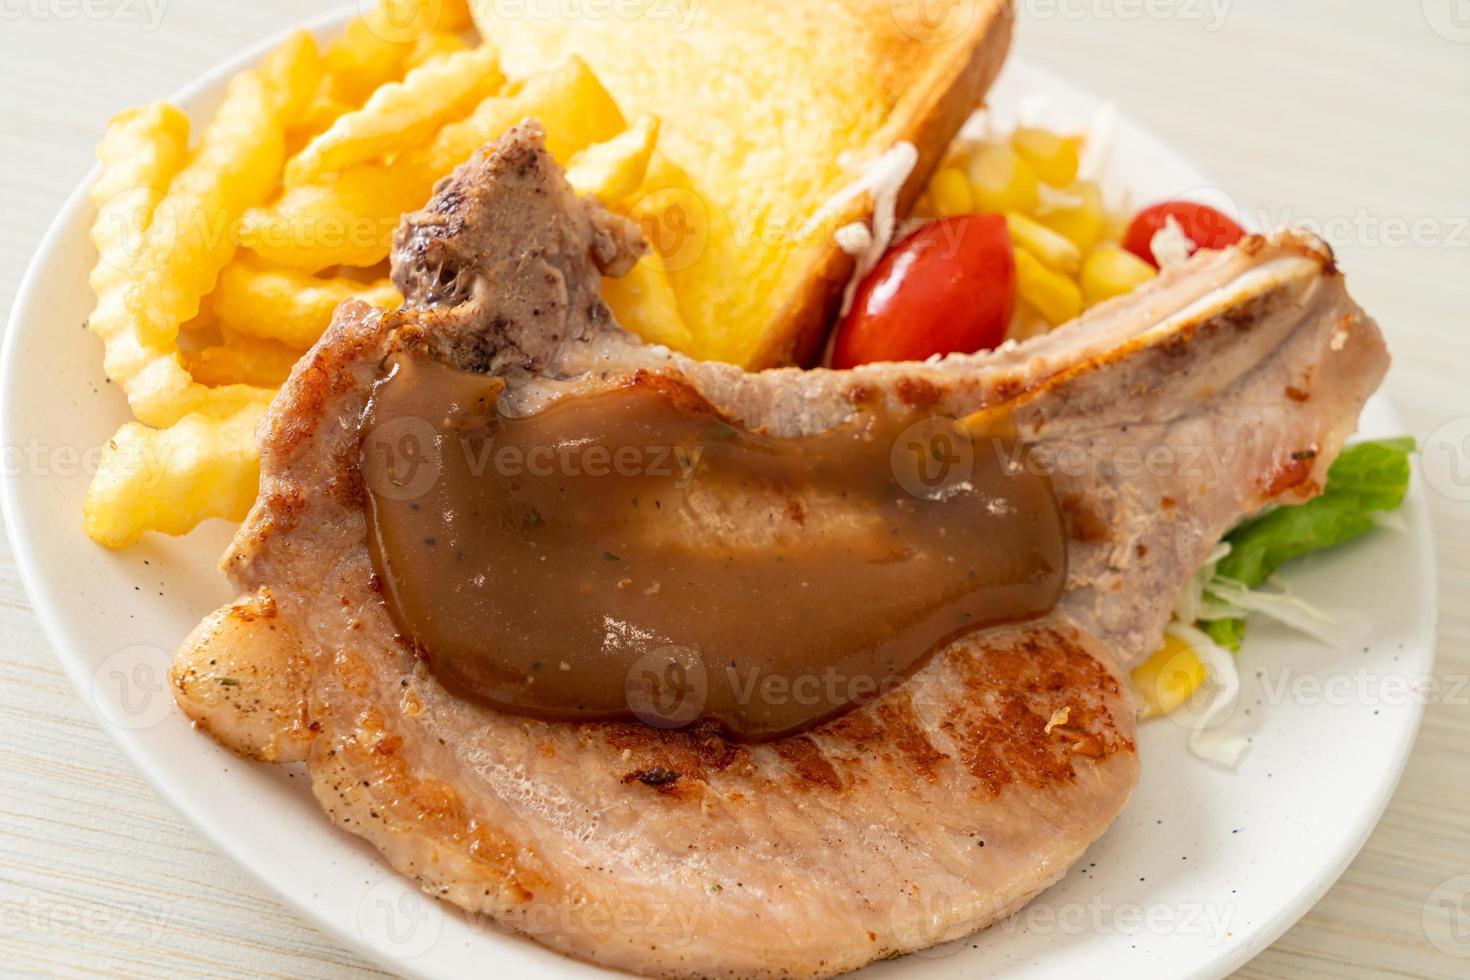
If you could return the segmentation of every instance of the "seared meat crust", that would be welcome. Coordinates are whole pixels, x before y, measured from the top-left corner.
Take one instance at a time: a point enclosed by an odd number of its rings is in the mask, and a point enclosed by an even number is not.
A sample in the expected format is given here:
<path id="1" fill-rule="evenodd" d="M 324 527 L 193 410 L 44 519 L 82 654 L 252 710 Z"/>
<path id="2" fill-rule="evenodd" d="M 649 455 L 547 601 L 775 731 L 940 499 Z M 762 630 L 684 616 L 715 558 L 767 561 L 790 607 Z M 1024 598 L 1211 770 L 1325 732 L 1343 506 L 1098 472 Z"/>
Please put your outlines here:
<path id="1" fill-rule="evenodd" d="M 845 372 L 776 371 L 753 375 L 643 345 L 617 328 L 599 299 L 600 270 L 622 267 L 637 253 L 625 226 L 573 194 L 529 125 L 462 167 L 400 231 L 396 278 L 410 305 L 390 315 L 351 303 L 294 372 L 262 426 L 262 494 L 222 565 L 243 593 L 266 589 L 311 664 L 305 693 L 312 788 L 329 815 L 434 894 L 567 953 L 617 968 L 666 977 L 822 977 L 965 935 L 1015 910 L 1062 875 L 1123 808 L 1138 776 L 1132 704 L 1122 672 L 1156 645 L 1177 591 L 1231 524 L 1274 500 L 1311 496 L 1387 364 L 1377 329 L 1348 298 L 1324 245 L 1295 235 L 1207 258 L 1050 335 L 1002 352 Z M 982 411 L 1003 415 L 1037 456 L 1048 454 L 1071 529 L 1069 589 L 1058 609 L 1041 620 L 974 633 L 950 645 L 895 691 L 809 733 L 756 747 L 730 743 L 711 730 L 662 731 L 634 724 L 554 724 L 501 714 L 450 696 L 399 638 L 378 592 L 366 543 L 358 424 L 384 357 L 406 348 L 505 378 L 504 409 L 517 413 L 638 379 L 685 385 L 732 420 L 783 436 L 818 431 L 882 404 L 959 417 Z"/>

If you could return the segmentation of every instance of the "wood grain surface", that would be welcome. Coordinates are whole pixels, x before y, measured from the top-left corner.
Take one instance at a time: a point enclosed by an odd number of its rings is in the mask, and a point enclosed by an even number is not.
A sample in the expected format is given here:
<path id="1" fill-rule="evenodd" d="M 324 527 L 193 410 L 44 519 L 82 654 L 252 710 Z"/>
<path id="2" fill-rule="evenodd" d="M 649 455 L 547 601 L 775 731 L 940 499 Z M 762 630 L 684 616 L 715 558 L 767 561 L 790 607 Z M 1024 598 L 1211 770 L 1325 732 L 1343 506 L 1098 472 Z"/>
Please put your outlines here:
<path id="1" fill-rule="evenodd" d="M 1018 51 L 1117 102 L 1206 167 L 1246 210 L 1267 223 L 1296 219 L 1325 229 L 1350 275 L 1356 296 L 1384 324 L 1396 359 L 1388 390 L 1415 436 L 1453 436 L 1463 474 L 1470 474 L 1470 6 L 1459 0 L 1023 0 Z M 378 972 L 288 911 L 201 840 L 132 770 L 65 679 L 37 628 L 7 548 L 0 558 L 0 975 L 368 977 Z M 246 45 L 334 4 L 315 0 L 0 0 L 0 308 L 8 312 L 34 247 L 61 202 L 88 170 L 104 119 L 119 109 L 163 96 Z M 1462 691 L 1428 707 L 1421 735 L 1399 790 L 1367 847 L 1315 910 L 1239 974 L 1243 977 L 1470 977 L 1470 877 L 1470 827 L 1470 696 Z M 1451 690 L 1470 673 L 1470 504 L 1446 458 L 1432 489 L 1442 614 L 1437 672 Z"/>

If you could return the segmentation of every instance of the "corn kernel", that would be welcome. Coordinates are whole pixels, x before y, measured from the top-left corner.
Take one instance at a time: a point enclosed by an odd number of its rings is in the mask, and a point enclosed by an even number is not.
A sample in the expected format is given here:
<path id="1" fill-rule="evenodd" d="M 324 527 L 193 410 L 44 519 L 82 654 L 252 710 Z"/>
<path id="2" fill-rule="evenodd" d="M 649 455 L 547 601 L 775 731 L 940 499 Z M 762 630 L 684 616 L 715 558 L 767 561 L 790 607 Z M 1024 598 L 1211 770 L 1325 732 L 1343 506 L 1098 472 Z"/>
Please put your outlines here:
<path id="1" fill-rule="evenodd" d="M 937 172 L 931 180 L 928 191 L 930 202 L 939 216 L 944 217 L 969 214 L 973 212 L 974 204 L 969 182 L 964 173 L 954 167 L 945 167 Z"/>
<path id="2" fill-rule="evenodd" d="M 1076 180 L 1080 161 L 1079 144 L 1076 139 L 1062 136 L 1046 130 L 1024 127 L 1017 130 L 1012 139 L 1012 145 L 1017 153 L 1044 182 L 1056 187 L 1065 187 Z"/>
<path id="3" fill-rule="evenodd" d="M 1036 310 L 1029 303 L 1018 299 L 1006 337 L 1019 341 L 1047 333 L 1051 328 L 1051 324 Z"/>
<path id="4" fill-rule="evenodd" d="M 1067 188 L 1065 195 L 1081 203 L 1073 205 L 1044 209 L 1037 213 L 1037 219 L 1044 225 L 1073 242 L 1083 254 L 1092 251 L 1103 237 L 1107 220 L 1103 204 L 1101 189 L 1093 182 L 1079 181 Z"/>
<path id="5" fill-rule="evenodd" d="M 1081 274 L 1081 285 L 1087 305 L 1091 306 L 1117 296 L 1123 295 L 1154 278 L 1157 273 L 1154 267 L 1122 248 L 1114 245 L 1098 248 L 1086 261 Z"/>
<path id="6" fill-rule="evenodd" d="M 1195 651 L 1184 641 L 1170 633 L 1166 635 L 1164 645 L 1143 664 L 1132 672 L 1133 686 L 1144 706 L 1141 718 L 1147 718 L 1169 714 L 1185 702 L 1196 689 L 1206 680 L 1207 672 Z"/>
<path id="7" fill-rule="evenodd" d="M 1082 254 L 1076 245 L 1066 238 L 1032 219 L 1016 212 L 1007 212 L 1006 217 L 1011 239 L 1015 245 L 1025 248 L 1051 269 L 1074 276 L 1080 271 L 1082 264 Z"/>
<path id="8" fill-rule="evenodd" d="M 1133 218 L 1125 213 L 1105 214 L 1102 241 L 1118 242 L 1125 239 Z"/>
<path id="9" fill-rule="evenodd" d="M 1080 316 L 1083 308 L 1082 294 L 1076 282 L 1064 275 L 1047 268 L 1041 261 L 1024 248 L 1015 248 L 1015 253 L 1018 297 L 1035 307 L 1054 327 Z"/>
<path id="10" fill-rule="evenodd" d="M 967 168 L 975 207 L 981 213 L 1003 213 L 1009 211 L 1028 213 L 1035 209 L 1040 200 L 1039 179 L 1008 144 L 983 144 L 972 154 Z"/>

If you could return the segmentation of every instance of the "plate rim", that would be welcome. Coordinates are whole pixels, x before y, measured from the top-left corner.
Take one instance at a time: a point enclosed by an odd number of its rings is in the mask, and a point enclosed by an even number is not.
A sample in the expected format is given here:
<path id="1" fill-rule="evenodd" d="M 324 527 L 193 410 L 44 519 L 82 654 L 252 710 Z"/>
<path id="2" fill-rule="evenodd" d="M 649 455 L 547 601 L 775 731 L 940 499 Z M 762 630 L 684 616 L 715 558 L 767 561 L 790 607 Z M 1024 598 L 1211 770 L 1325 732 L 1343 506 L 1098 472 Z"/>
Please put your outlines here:
<path id="1" fill-rule="evenodd" d="M 184 818 L 210 844 L 299 917 L 374 964 L 395 973 L 427 977 L 435 975 L 415 968 L 418 964 L 389 956 L 374 946 L 342 916 L 328 914 L 268 875 L 261 861 L 227 830 L 212 823 L 187 793 L 176 792 L 146 745 L 132 732 L 107 723 L 94 699 L 86 695 L 92 680 L 45 583 L 36 540 L 25 525 L 19 502 L 22 474 L 7 469 L 0 478 L 0 510 L 25 595 L 51 653 L 98 724 L 158 796 Z M 1404 726 L 1392 758 L 1393 777 L 1383 782 L 1369 809 L 1372 814 L 1328 868 L 1272 916 L 1253 927 L 1251 940 L 1232 947 L 1230 952 L 1202 963 L 1187 976 L 1200 980 L 1226 976 L 1263 952 L 1321 901 L 1359 854 L 1397 791 L 1422 725 L 1424 703 L 1413 698 L 1408 709 L 1412 720 Z M 94 164 L 66 197 L 36 245 L 18 287 L 0 347 L 0 444 L 16 444 L 11 406 L 21 325 L 33 319 L 42 271 L 53 261 L 72 215 L 83 207 L 100 168 Z M 302 28 L 318 36 L 342 24 L 356 12 L 357 4 L 346 4 L 298 22 L 239 50 L 162 99 L 181 106 L 218 90 L 231 75 L 255 63 L 288 36 Z M 1432 671 L 1438 652 L 1438 567 L 1432 523 L 1421 479 L 1416 476 L 1409 497 L 1421 510 L 1425 534 L 1419 536 L 1417 562 L 1429 587 L 1423 593 L 1417 613 L 1426 630 L 1416 638 L 1426 646 L 1428 666 Z M 1098 98 L 1064 76 L 1013 53 L 1009 63 L 1094 99 Z M 1200 166 L 1120 108 L 1119 115 L 1135 133 L 1184 160 L 1203 175 Z M 1402 429 L 1400 416 L 1380 391 L 1387 416 Z M 496 942 L 517 938 L 488 930 Z"/>

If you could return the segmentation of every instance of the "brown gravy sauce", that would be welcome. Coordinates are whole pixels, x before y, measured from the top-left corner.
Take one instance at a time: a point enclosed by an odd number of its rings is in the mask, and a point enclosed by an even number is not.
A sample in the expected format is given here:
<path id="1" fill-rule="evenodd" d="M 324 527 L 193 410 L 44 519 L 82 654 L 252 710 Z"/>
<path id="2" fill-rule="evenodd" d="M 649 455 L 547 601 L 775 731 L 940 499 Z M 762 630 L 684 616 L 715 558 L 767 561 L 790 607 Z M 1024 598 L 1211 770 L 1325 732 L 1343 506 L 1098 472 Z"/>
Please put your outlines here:
<path id="1" fill-rule="evenodd" d="M 1012 442 L 969 434 L 951 421 L 873 412 L 834 430 L 801 438 L 777 438 L 729 424 L 681 382 L 647 376 L 614 391 L 564 400 L 532 416 L 512 418 L 498 412 L 499 380 L 450 368 L 420 354 L 390 358 L 367 411 L 362 452 L 372 556 L 394 622 L 451 691 L 502 710 L 555 720 L 640 720 L 666 729 L 711 720 L 733 738 L 756 741 L 796 733 L 875 697 L 907 676 L 947 641 L 981 627 L 1045 614 L 1064 589 L 1066 557 L 1063 520 L 1048 481 L 1016 463 Z"/>

